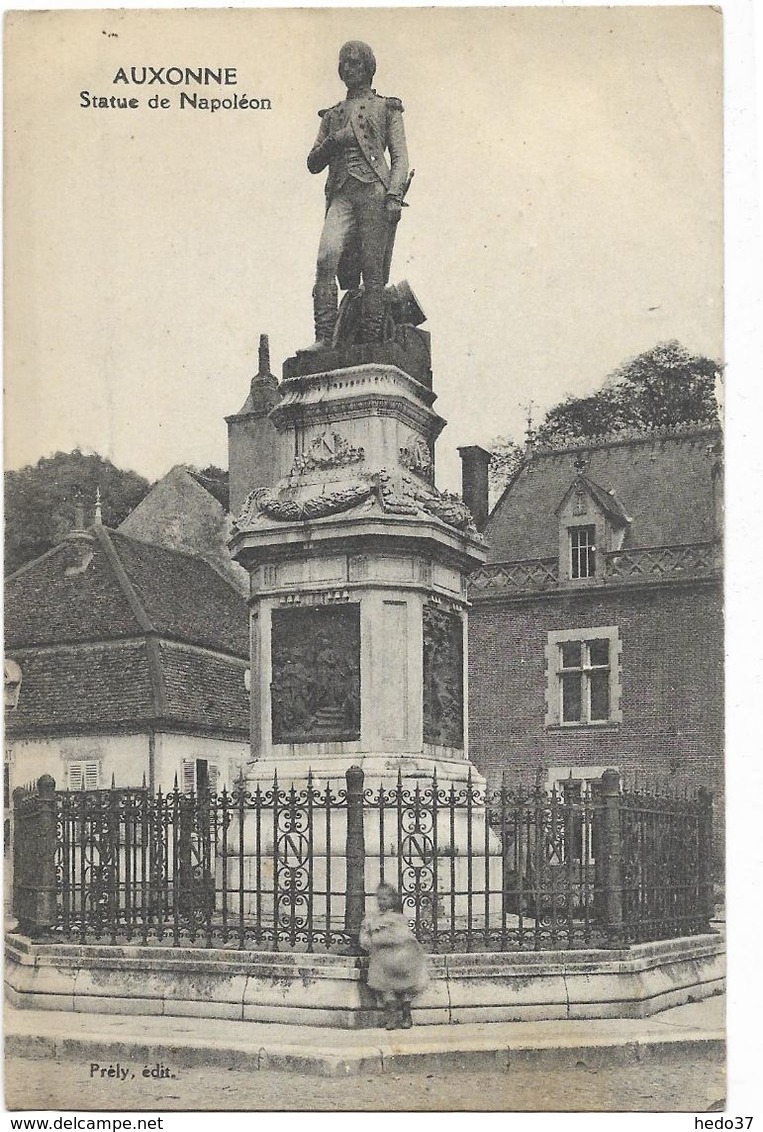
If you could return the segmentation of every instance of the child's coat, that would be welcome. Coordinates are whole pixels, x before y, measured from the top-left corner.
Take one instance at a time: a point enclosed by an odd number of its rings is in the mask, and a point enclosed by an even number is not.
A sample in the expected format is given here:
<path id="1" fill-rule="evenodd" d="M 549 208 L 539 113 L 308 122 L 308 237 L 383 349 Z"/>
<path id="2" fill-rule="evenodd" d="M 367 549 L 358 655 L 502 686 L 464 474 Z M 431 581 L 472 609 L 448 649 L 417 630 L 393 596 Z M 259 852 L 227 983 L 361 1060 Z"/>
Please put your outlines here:
<path id="1" fill-rule="evenodd" d="M 407 993 L 412 997 L 424 990 L 428 981 L 427 965 L 425 952 L 413 935 L 404 914 L 392 911 L 377 911 L 367 914 L 361 926 L 359 940 L 362 948 L 370 953 L 367 985 L 372 989 L 384 993 Z"/>

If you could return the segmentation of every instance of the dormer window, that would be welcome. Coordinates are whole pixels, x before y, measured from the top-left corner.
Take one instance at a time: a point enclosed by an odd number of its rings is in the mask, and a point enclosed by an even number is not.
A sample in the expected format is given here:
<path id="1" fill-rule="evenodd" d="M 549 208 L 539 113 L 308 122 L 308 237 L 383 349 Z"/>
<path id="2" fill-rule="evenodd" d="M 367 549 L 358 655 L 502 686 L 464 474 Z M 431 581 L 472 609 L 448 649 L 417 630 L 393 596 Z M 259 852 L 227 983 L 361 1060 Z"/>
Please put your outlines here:
<path id="1" fill-rule="evenodd" d="M 596 525 L 586 525 L 569 528 L 570 566 L 570 578 L 575 579 L 582 579 L 594 577 L 596 573 Z"/>
<path id="2" fill-rule="evenodd" d="M 580 586 L 594 585 L 605 580 L 607 552 L 621 550 L 627 529 L 631 521 L 612 490 L 602 487 L 580 472 L 570 485 L 556 509 L 559 520 L 559 580 L 561 585 Z"/>

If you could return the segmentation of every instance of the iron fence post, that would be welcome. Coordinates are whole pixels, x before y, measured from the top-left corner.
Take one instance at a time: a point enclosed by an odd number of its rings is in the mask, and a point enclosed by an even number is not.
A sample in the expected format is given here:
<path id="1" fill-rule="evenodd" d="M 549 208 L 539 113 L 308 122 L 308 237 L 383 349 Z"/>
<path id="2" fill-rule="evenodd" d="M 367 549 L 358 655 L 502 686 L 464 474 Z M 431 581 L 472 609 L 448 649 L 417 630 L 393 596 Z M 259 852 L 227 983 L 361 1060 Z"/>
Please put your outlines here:
<path id="1" fill-rule="evenodd" d="M 22 841 L 25 831 L 22 824 L 21 813 L 22 800 L 24 796 L 24 791 L 22 787 L 17 787 L 12 791 L 13 813 L 13 865 L 12 888 L 12 914 L 20 921 L 21 886 L 24 864 L 24 853 L 22 849 Z"/>
<path id="2" fill-rule="evenodd" d="M 606 770 L 601 777 L 602 815 L 602 828 L 599 846 L 602 867 L 601 874 L 603 893 L 603 919 L 608 935 L 615 940 L 621 938 L 623 927 L 622 900 L 620 804 L 620 781 L 618 771 Z"/>
<path id="3" fill-rule="evenodd" d="M 699 911 L 704 923 L 704 927 L 708 930 L 715 913 L 712 861 L 713 845 L 713 795 L 704 787 L 700 785 L 697 796 L 699 804 L 698 853 Z"/>
<path id="4" fill-rule="evenodd" d="M 30 936 L 42 934 L 56 923 L 57 907 L 56 869 L 55 865 L 57 820 L 55 782 L 52 776 L 45 774 L 38 779 L 33 793 L 14 790 L 14 822 L 16 837 L 14 851 L 13 910 L 19 922 L 19 931 Z"/>
<path id="5" fill-rule="evenodd" d="M 346 772 L 347 825 L 346 832 L 346 878 L 345 929 L 350 935 L 353 954 L 359 952 L 358 937 L 365 910 L 365 851 L 363 806 L 364 774 L 360 767 L 352 766 Z"/>

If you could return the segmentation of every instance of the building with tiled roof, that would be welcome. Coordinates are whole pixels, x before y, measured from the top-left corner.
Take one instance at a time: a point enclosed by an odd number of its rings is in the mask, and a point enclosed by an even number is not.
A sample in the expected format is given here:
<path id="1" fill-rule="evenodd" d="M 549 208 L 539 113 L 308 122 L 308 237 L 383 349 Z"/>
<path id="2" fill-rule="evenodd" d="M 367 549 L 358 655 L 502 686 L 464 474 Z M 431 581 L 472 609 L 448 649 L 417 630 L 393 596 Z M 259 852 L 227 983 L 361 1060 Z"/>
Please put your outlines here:
<path id="1" fill-rule="evenodd" d="M 486 522 L 489 562 L 470 577 L 470 756 L 490 778 L 504 771 L 531 780 L 540 768 L 547 780 L 594 778 L 606 767 L 676 787 L 704 784 L 723 797 L 722 476 L 720 430 L 711 426 L 686 427 L 544 449 L 530 447 Z"/>
<path id="2" fill-rule="evenodd" d="M 232 520 L 226 508 L 227 500 L 220 490 L 221 485 L 182 465 L 176 465 L 154 485 L 144 498 L 119 526 L 118 530 L 134 539 L 200 557 L 231 582 L 244 595 L 248 589 L 248 577 L 245 571 L 231 559 L 227 546 L 231 533 Z"/>
<path id="3" fill-rule="evenodd" d="M 6 711 L 6 783 L 12 788 L 48 772 L 60 788 L 140 786 L 171 789 L 176 778 L 184 790 L 198 785 L 202 778 L 212 785 L 232 782 L 249 753 L 249 698 L 245 683 L 249 657 L 247 605 L 237 589 L 201 558 L 144 542 L 98 524 L 72 533 L 65 541 L 7 578 L 5 592 L 5 648 L 14 678 L 13 705 Z"/>

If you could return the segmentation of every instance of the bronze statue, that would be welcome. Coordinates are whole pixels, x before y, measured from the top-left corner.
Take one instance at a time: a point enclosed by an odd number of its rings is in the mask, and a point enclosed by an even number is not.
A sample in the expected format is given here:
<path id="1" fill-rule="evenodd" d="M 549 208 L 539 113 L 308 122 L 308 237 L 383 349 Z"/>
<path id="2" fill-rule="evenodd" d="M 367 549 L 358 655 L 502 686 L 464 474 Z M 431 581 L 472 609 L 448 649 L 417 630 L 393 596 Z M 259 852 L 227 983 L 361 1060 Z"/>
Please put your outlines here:
<path id="1" fill-rule="evenodd" d="M 338 73 L 347 87 L 347 99 L 319 113 L 323 122 L 306 162 L 311 173 L 319 173 L 328 166 L 325 219 L 319 246 L 315 286 L 313 290 L 316 341 L 313 350 L 332 346 L 338 311 L 337 278 L 343 290 L 356 289 L 363 280 L 361 341 L 374 342 L 381 340 L 384 315 L 384 287 L 387 282 L 395 230 L 409 178 L 402 104 L 399 99 L 380 97 L 370 86 L 376 67 L 375 55 L 367 44 L 351 40 L 340 49 Z"/>

